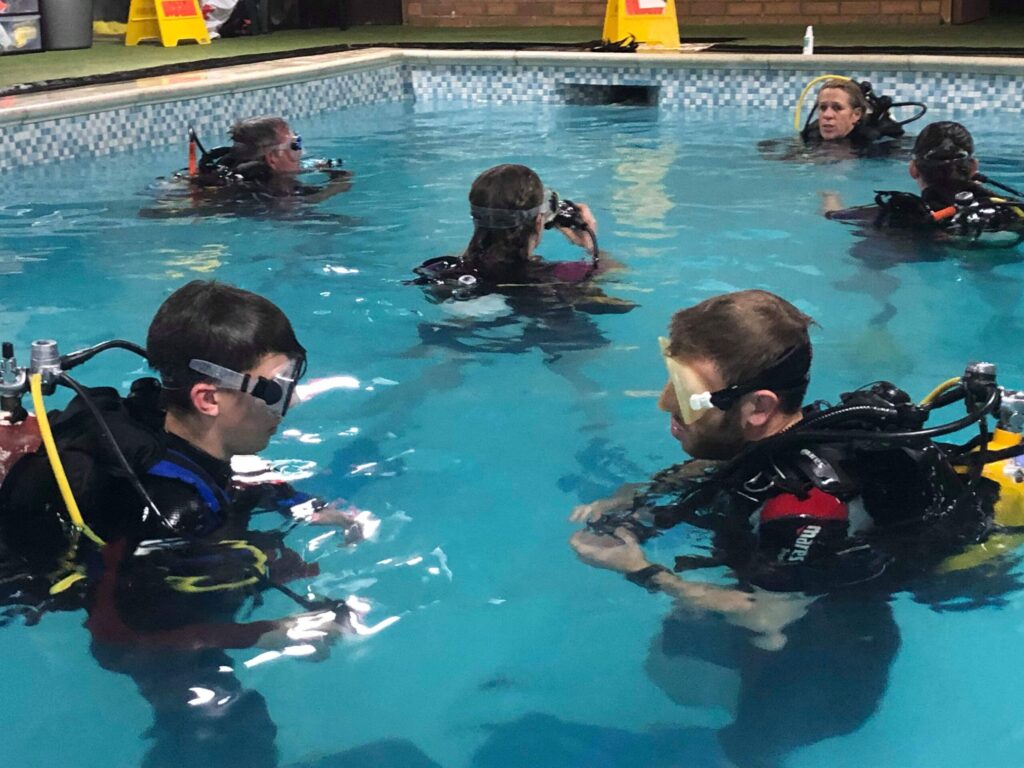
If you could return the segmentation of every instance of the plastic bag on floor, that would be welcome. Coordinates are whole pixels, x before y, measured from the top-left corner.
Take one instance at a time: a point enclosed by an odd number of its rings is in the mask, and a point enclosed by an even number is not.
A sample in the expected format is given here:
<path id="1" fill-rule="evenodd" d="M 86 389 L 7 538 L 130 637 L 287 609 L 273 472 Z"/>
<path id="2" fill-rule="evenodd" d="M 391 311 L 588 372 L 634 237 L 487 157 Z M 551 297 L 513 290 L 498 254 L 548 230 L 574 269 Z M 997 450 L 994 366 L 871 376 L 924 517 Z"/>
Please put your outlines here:
<path id="1" fill-rule="evenodd" d="M 240 0 L 201 0 L 200 5 L 208 32 L 212 39 L 220 36 L 220 28 L 231 16 Z"/>

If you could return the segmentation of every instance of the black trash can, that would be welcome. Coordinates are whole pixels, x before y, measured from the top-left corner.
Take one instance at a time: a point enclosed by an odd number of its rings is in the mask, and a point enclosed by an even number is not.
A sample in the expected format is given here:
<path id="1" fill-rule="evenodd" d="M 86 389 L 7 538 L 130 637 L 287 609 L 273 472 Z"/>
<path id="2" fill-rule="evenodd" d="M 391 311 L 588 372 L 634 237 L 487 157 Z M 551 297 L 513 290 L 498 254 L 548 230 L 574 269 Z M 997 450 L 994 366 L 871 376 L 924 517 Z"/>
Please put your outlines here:
<path id="1" fill-rule="evenodd" d="M 93 34 L 93 0 L 39 0 L 42 26 L 43 48 L 47 50 L 64 50 L 88 48 L 92 46 Z"/>

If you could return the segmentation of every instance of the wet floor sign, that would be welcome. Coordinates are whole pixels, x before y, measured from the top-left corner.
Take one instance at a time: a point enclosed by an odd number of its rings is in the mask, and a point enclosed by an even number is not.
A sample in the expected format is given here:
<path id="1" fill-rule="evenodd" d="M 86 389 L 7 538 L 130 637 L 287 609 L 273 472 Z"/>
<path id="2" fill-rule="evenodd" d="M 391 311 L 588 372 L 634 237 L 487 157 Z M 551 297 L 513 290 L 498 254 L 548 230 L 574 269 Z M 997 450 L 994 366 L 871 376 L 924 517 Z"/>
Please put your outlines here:
<path id="1" fill-rule="evenodd" d="M 676 50 L 680 49 L 680 38 L 674 0 L 608 0 L 603 33 L 603 39 L 610 42 L 621 40 L 631 35 L 644 47 L 649 49 Z"/>
<path id="2" fill-rule="evenodd" d="M 133 46 L 142 40 L 159 39 L 163 46 L 168 47 L 176 46 L 181 40 L 192 40 L 201 44 L 207 44 L 211 41 L 197 0 L 131 0 L 129 15 L 124 45 Z"/>

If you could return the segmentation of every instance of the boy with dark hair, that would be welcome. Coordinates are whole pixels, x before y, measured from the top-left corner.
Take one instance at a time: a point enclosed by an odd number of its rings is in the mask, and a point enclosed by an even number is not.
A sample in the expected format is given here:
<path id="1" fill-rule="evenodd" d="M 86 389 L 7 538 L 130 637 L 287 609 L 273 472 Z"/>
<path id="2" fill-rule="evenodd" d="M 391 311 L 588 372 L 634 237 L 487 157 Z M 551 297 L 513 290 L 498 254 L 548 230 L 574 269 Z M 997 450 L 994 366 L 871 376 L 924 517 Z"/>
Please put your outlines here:
<path id="1" fill-rule="evenodd" d="M 109 456 L 111 450 L 94 418 L 74 401 L 55 422 L 54 433 L 85 523 L 104 540 L 97 553 L 79 550 L 45 456 L 31 453 L 16 462 L 0 489 L 0 533 L 6 545 L 44 574 L 47 559 L 90 562 L 85 604 L 93 654 L 104 668 L 131 676 L 154 709 L 153 746 L 143 765 L 199 766 L 240 761 L 252 766 L 276 766 L 275 727 L 259 692 L 243 690 L 223 649 L 318 647 L 358 625 L 358 618 L 342 601 L 317 601 L 300 597 L 285 586 L 289 580 L 316 575 L 317 568 L 286 547 L 282 530 L 249 531 L 250 516 L 258 509 L 273 510 L 314 523 L 341 524 L 349 542 L 361 539 L 372 516 L 327 505 L 282 483 L 246 486 L 233 482 L 231 457 L 262 451 L 286 414 L 304 369 L 306 354 L 284 312 L 266 298 L 223 283 L 194 281 L 173 292 L 158 310 L 148 332 L 147 355 L 162 380 L 140 379 L 124 401 L 112 388 L 87 389 L 136 475 L 134 484 Z M 238 624 L 232 619 L 239 608 L 268 588 L 280 589 L 302 605 L 302 614 Z M 218 692 L 211 700 L 196 700 L 189 692 L 202 689 Z"/>
<path id="2" fill-rule="evenodd" d="M 230 458 L 235 455 L 256 453 L 264 448 L 286 412 L 305 367 L 305 350 L 298 341 L 288 319 L 279 308 L 263 297 L 222 283 L 194 281 L 174 292 L 158 310 L 147 335 L 147 353 L 152 367 L 161 374 L 161 402 L 166 408 L 164 427 L 169 450 L 166 461 L 181 455 L 200 467 L 212 468 L 214 478 L 230 478 Z"/>

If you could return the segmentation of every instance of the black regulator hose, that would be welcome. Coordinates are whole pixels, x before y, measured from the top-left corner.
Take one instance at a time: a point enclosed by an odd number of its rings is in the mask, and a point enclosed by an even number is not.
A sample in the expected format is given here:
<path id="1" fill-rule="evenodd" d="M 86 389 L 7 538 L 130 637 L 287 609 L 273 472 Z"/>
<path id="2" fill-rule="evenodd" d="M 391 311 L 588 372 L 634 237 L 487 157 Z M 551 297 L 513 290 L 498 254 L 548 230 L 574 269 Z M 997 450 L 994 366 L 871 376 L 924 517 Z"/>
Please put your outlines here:
<path id="1" fill-rule="evenodd" d="M 600 255 L 596 232 L 589 225 L 586 225 L 581 229 L 590 236 L 592 243 L 592 249 L 591 253 L 592 263 L 592 271 L 596 271 L 599 267 L 600 261 Z"/>
<path id="2" fill-rule="evenodd" d="M 1014 195 L 1020 198 L 1024 198 L 1024 194 L 1017 190 L 1009 186 L 993 180 L 985 175 L 980 173 L 976 173 L 973 178 L 973 180 L 996 187 L 1004 191 Z"/>
<path id="3" fill-rule="evenodd" d="M 773 447 L 777 445 L 798 442 L 804 439 L 825 442 L 835 442 L 847 439 L 852 440 L 883 442 L 907 442 L 933 438 L 956 432 L 978 422 L 993 411 L 998 404 L 1000 396 L 998 389 L 993 389 L 985 403 L 965 416 L 953 422 L 926 429 L 888 432 L 884 431 L 852 431 L 798 430 L 784 432 L 754 444 L 756 448 L 764 443 L 771 443 Z"/>
<path id="4" fill-rule="evenodd" d="M 70 370 L 89 360 L 97 354 L 108 349 L 117 348 L 132 352 L 147 360 L 148 356 L 144 348 L 127 340 L 113 339 L 96 345 L 66 354 L 61 356 L 60 361 L 62 370 Z"/>
<path id="5" fill-rule="evenodd" d="M 864 416 L 873 416 L 883 418 L 894 418 L 898 416 L 898 410 L 894 407 L 887 408 L 882 406 L 863 404 L 842 406 L 805 417 L 802 422 L 803 426 L 813 423 L 816 427 L 842 420 Z"/>
<path id="6" fill-rule="evenodd" d="M 890 104 L 889 109 L 911 106 L 919 107 L 920 111 L 908 119 L 894 121 L 902 127 L 923 117 L 927 112 L 928 108 L 924 103 L 912 101 L 908 101 L 906 102 L 897 102 Z"/>
<path id="7" fill-rule="evenodd" d="M 958 420 L 931 428 L 914 430 L 891 431 L 805 429 L 798 425 L 793 429 L 772 436 L 752 444 L 720 471 L 722 479 L 741 470 L 748 461 L 761 452 L 804 442 L 828 443 L 854 441 L 892 443 L 915 442 L 957 432 L 983 419 L 996 408 L 1000 399 L 1000 391 L 994 387 L 985 403 Z"/>

